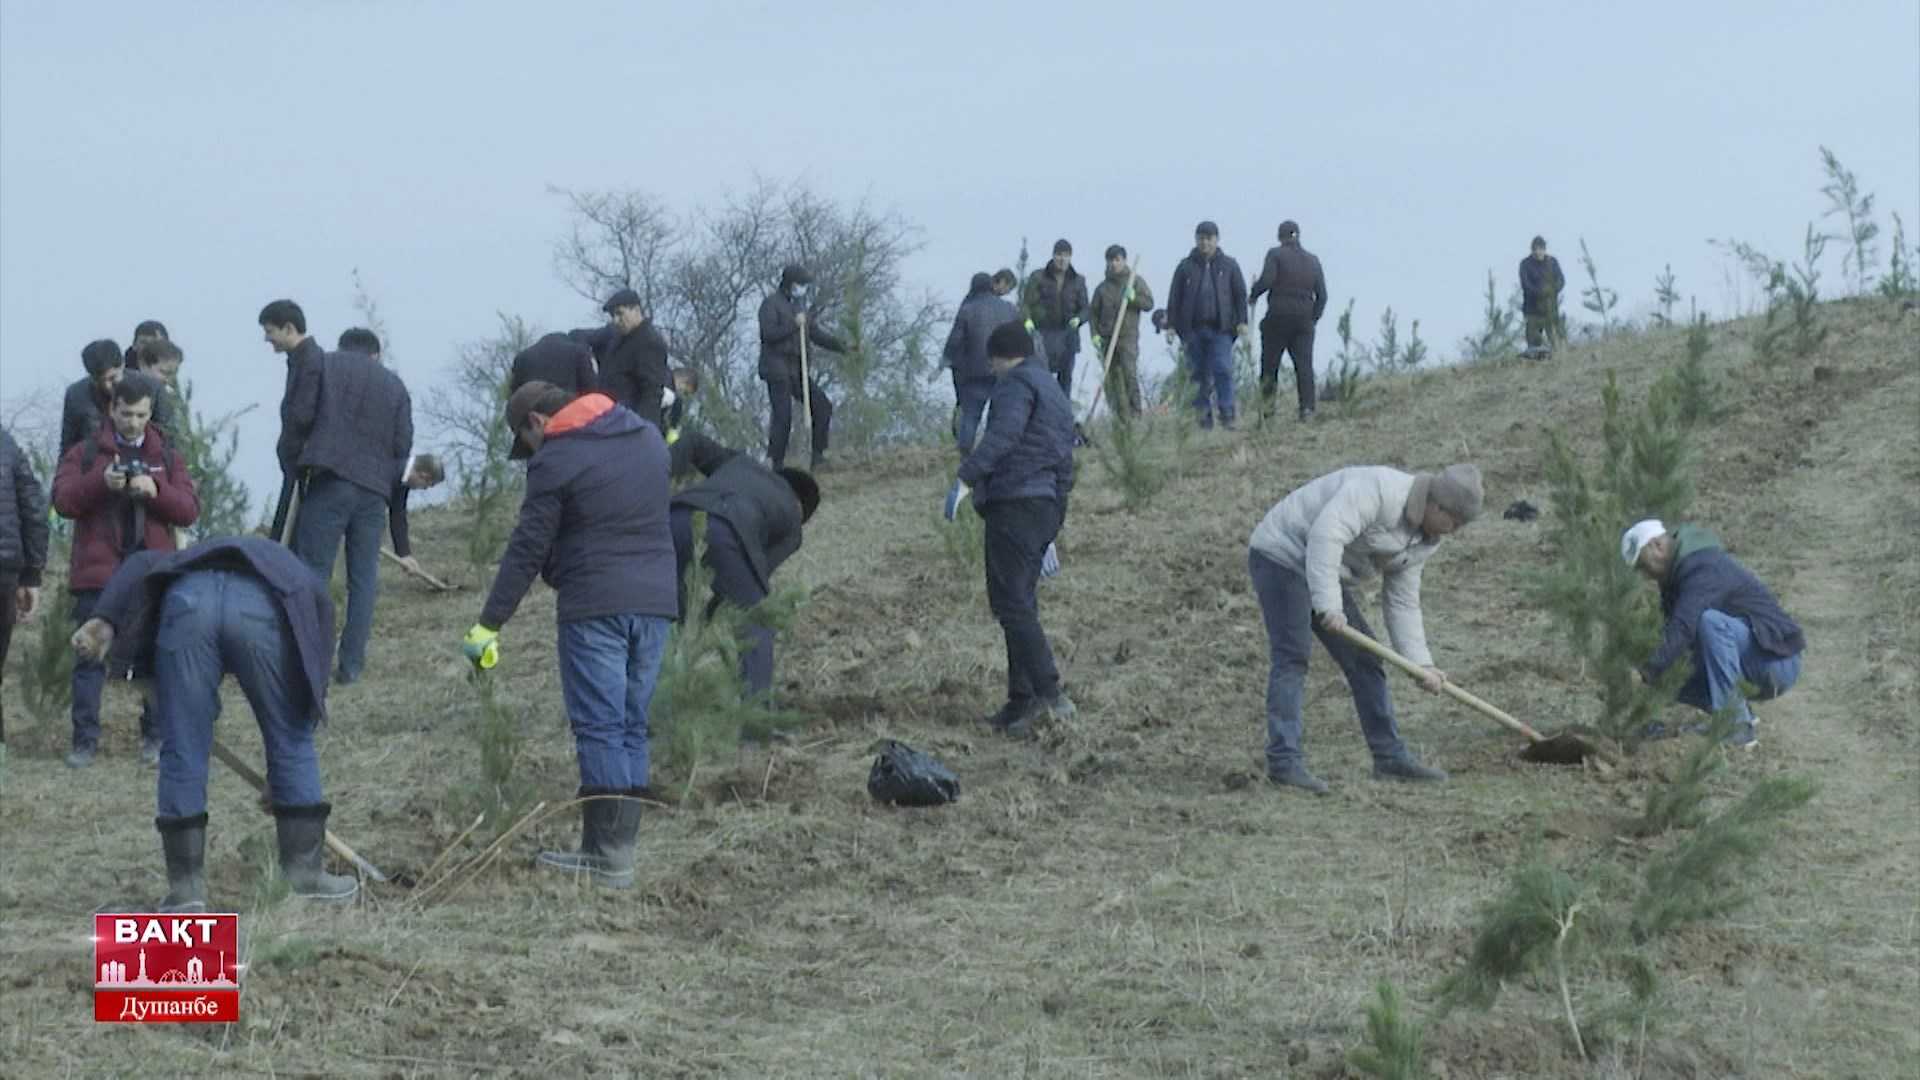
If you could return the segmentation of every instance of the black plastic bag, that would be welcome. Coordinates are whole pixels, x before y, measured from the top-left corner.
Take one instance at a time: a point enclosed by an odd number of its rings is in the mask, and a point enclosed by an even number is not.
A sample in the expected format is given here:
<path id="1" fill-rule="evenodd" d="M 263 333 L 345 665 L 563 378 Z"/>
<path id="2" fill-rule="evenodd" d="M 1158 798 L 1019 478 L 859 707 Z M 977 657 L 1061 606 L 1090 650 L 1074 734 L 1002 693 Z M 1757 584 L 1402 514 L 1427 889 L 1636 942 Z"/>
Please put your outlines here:
<path id="1" fill-rule="evenodd" d="M 877 801 L 899 806 L 920 807 L 941 805 L 957 799 L 960 792 L 959 780 L 949 769 L 929 755 L 894 740 L 885 740 L 870 772 L 867 786 L 870 795 Z"/>

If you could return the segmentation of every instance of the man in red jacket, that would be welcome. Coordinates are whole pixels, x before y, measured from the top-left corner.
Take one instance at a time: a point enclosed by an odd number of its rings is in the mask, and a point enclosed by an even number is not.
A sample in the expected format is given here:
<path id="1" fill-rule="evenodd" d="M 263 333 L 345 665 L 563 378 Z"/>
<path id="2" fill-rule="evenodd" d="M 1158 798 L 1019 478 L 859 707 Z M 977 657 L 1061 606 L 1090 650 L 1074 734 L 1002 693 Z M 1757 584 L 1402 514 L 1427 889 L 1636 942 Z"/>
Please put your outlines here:
<path id="1" fill-rule="evenodd" d="M 179 454 L 169 446 L 163 433 L 150 422 L 157 391 L 155 381 L 142 372 L 126 372 L 113 389 L 108 417 L 90 437 L 74 445 L 62 456 L 52 487 L 56 512 L 75 522 L 70 565 L 69 590 L 73 599 L 72 618 L 77 627 L 90 618 L 101 591 L 125 557 L 137 551 L 171 552 L 177 549 L 174 530 L 194 524 L 200 511 L 196 488 Z M 91 765 L 100 735 L 99 709 L 106 673 L 101 663 L 81 661 L 75 664 L 72 680 L 72 749 L 65 762 L 75 769 Z M 141 725 L 143 763 L 156 764 L 160 749 L 148 708 L 142 706 Z"/>

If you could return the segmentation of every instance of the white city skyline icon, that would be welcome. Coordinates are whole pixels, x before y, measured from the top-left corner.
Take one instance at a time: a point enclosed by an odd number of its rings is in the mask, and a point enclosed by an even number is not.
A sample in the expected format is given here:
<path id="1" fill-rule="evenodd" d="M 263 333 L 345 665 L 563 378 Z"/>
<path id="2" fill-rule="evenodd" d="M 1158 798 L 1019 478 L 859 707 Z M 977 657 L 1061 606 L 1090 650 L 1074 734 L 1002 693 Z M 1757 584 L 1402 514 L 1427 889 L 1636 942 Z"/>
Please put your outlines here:
<path id="1" fill-rule="evenodd" d="M 127 965 L 122 960 L 112 960 L 100 963 L 96 988 L 165 987 L 191 986 L 200 987 L 237 987 L 237 983 L 225 976 L 226 966 L 224 950 L 219 952 L 216 969 L 212 978 L 207 977 L 202 959 L 197 956 L 190 956 L 184 968 L 176 968 L 160 973 L 158 979 L 148 976 L 146 950 L 142 947 L 138 953 L 138 971 L 132 979 L 128 978 Z"/>

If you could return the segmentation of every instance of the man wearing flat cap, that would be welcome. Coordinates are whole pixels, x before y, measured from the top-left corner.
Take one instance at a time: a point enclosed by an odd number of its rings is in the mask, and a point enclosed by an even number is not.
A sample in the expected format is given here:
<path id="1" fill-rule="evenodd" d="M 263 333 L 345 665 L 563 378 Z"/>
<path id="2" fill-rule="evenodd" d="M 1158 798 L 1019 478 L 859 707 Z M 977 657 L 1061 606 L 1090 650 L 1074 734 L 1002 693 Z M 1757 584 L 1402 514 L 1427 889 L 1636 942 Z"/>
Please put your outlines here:
<path id="1" fill-rule="evenodd" d="M 598 363 L 597 389 L 664 431 L 663 392 L 672 384 L 667 342 L 654 325 L 637 292 L 624 287 L 613 294 L 603 306 L 609 321 L 604 327 L 569 332 L 570 339 L 590 346 Z M 576 387 L 580 393 L 597 387 Z"/>
<path id="2" fill-rule="evenodd" d="M 1347 627 L 1372 636 L 1351 587 L 1376 577 L 1382 580 L 1385 622 L 1393 648 L 1427 671 L 1421 686 L 1437 694 L 1447 682 L 1428 649 L 1420 600 L 1421 571 L 1444 538 L 1479 515 L 1484 497 L 1478 468 L 1458 463 L 1435 473 L 1411 474 L 1387 467 L 1361 466 L 1338 469 L 1291 492 L 1266 515 L 1250 537 L 1249 568 L 1269 637 L 1271 666 L 1267 691 L 1267 772 L 1271 782 L 1324 795 L 1328 786 L 1307 769 L 1301 743 L 1310 629 L 1344 673 L 1352 691 L 1377 780 L 1442 781 L 1446 773 L 1419 763 L 1399 736 L 1385 673 L 1379 660 L 1339 635 Z"/>

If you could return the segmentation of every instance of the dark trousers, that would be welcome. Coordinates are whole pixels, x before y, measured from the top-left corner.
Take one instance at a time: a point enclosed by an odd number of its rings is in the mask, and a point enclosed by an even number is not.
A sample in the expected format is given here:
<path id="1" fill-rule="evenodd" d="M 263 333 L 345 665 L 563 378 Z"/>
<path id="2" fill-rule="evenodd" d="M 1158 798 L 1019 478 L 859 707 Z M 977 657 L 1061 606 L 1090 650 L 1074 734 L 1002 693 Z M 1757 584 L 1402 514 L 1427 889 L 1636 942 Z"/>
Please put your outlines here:
<path id="1" fill-rule="evenodd" d="M 18 586 L 17 578 L 9 574 L 0 574 L 0 744 L 4 743 L 5 736 L 4 689 L 4 673 L 16 618 L 15 593 Z"/>
<path id="2" fill-rule="evenodd" d="M 990 502 L 978 508 L 984 521 L 985 571 L 989 606 L 1004 633 L 1007 658 L 1009 703 L 1018 709 L 1036 700 L 1051 700 L 1059 694 L 1060 680 L 1051 649 L 1037 613 L 1037 591 L 1045 549 L 1055 540 L 1063 522 L 1059 501 L 1045 498 L 1025 498 Z"/>
<path id="3" fill-rule="evenodd" d="M 1058 329 L 1038 331 L 1042 346 L 1045 351 L 1049 368 L 1055 375 L 1061 387 L 1071 400 L 1073 391 L 1073 377 L 1079 342 L 1079 330 Z"/>
<path id="4" fill-rule="evenodd" d="M 955 374 L 954 379 L 956 406 L 954 431 L 957 447 L 961 453 L 969 452 L 974 444 L 982 418 L 995 386 L 995 379 L 990 376 L 979 378 L 963 378 Z"/>
<path id="5" fill-rule="evenodd" d="M 325 800 L 313 738 L 315 720 L 302 673 L 300 650 L 272 589 L 249 571 L 201 570 L 184 575 L 171 585 L 161 603 L 154 668 L 154 693 L 160 705 L 161 744 L 156 811 L 162 820 L 194 817 L 207 811 L 206 792 L 215 722 L 221 710 L 219 688 L 226 674 L 234 675 L 260 727 L 266 758 L 266 777 L 272 804 L 278 807 L 312 806 Z"/>
<path id="6" fill-rule="evenodd" d="M 1403 758 L 1406 752 L 1398 732 L 1384 669 L 1379 659 L 1313 624 L 1310 589 L 1304 576 L 1256 551 L 1249 550 L 1249 569 L 1269 639 L 1271 664 L 1267 692 L 1267 768 L 1271 775 L 1303 762 L 1302 734 L 1306 676 L 1311 646 L 1309 632 L 1317 637 L 1342 671 L 1353 694 L 1366 742 L 1376 762 Z M 1371 631 L 1350 591 L 1342 587 L 1344 616 L 1353 629 L 1371 636 Z"/>
<path id="7" fill-rule="evenodd" d="M 1526 346 L 1531 350 L 1550 350 L 1559 343 L 1558 320 L 1554 312 L 1526 313 L 1524 319 L 1524 327 Z"/>
<path id="8" fill-rule="evenodd" d="M 770 413 L 768 444 L 768 459 L 775 469 L 784 465 L 791 432 L 793 404 L 802 400 L 800 383 L 796 380 L 769 379 Z M 829 444 L 833 404 L 816 379 L 810 381 L 812 418 L 811 433 L 811 454 L 816 461 L 826 454 Z"/>
<path id="9" fill-rule="evenodd" d="M 703 563 L 713 574 L 713 592 L 706 604 L 709 617 L 725 602 L 750 613 L 768 596 L 768 590 L 759 580 L 736 530 L 724 519 L 708 515 L 705 539 L 706 549 Z M 756 623 L 750 614 L 742 628 L 741 677 L 749 695 L 766 697 L 772 693 L 775 633 L 771 628 Z M 680 608 L 684 616 L 690 600 L 685 594 L 686 575 L 694 554 L 693 519 L 696 511 L 686 507 L 674 507 L 670 519 L 681 591 Z"/>
<path id="10" fill-rule="evenodd" d="M 388 494 L 370 491 L 331 473 L 320 473 L 309 481 L 294 526 L 292 549 L 324 582 L 331 580 L 334 562 L 345 539 L 348 596 L 338 658 L 339 673 L 346 682 L 360 678 L 372 629 L 378 592 L 379 550 L 389 518 Z"/>
<path id="11" fill-rule="evenodd" d="M 1260 324 L 1262 342 L 1260 376 L 1260 388 L 1264 412 L 1270 415 L 1277 392 L 1277 381 L 1283 353 L 1290 354 L 1295 375 L 1298 409 L 1302 414 L 1314 410 L 1316 402 L 1316 386 L 1313 353 L 1315 327 L 1311 317 L 1276 317 L 1270 316 Z"/>
<path id="12" fill-rule="evenodd" d="M 70 714 L 72 725 L 72 745 L 74 749 L 95 748 L 100 736 L 100 709 L 106 678 L 106 667 L 100 662 L 76 659 L 72 673 Z M 90 618 L 100 595 L 100 590 L 72 591 L 72 623 L 76 628 Z M 144 741 L 155 736 L 155 728 L 151 701 L 143 700 L 138 729 Z"/>

